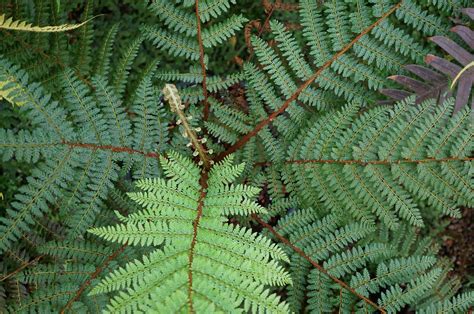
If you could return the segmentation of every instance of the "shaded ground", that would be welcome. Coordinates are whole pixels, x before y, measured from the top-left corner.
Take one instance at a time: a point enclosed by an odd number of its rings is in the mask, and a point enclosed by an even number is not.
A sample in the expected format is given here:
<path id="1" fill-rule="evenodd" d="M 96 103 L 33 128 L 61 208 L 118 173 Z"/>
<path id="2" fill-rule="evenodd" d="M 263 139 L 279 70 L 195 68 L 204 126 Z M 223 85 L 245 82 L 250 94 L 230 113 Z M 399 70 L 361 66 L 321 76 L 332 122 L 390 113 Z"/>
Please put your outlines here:
<path id="1" fill-rule="evenodd" d="M 440 254 L 452 260 L 454 268 L 453 272 L 461 277 L 463 282 L 468 285 L 464 288 L 474 285 L 474 209 L 470 208 L 465 208 L 463 211 L 463 217 L 460 219 L 452 219 L 452 223 L 447 227 L 446 231 L 442 234 L 443 240 L 443 244 Z"/>

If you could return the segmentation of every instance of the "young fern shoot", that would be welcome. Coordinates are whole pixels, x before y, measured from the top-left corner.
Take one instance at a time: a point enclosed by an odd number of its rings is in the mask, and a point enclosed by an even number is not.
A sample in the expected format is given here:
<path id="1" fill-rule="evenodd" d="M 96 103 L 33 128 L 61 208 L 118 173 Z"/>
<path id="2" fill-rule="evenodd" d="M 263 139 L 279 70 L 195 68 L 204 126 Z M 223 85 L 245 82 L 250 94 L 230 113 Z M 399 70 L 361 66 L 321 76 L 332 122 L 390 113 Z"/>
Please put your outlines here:
<path id="1" fill-rule="evenodd" d="M 205 169 L 209 169 L 213 162 L 208 155 L 212 153 L 212 150 L 206 150 L 203 144 L 206 142 L 206 138 L 199 138 L 196 132 L 200 132 L 202 130 L 199 128 L 194 128 L 189 124 L 188 119 L 191 119 L 193 117 L 186 117 L 183 111 L 185 107 L 182 102 L 181 98 L 175 85 L 173 84 L 166 84 L 163 90 L 164 98 L 169 103 L 171 110 L 177 114 L 179 119 L 177 120 L 177 124 L 183 126 L 184 130 L 183 137 L 189 138 L 190 142 L 188 145 L 192 146 L 194 150 L 193 156 L 199 156 L 200 160 L 198 164 L 203 165 Z"/>

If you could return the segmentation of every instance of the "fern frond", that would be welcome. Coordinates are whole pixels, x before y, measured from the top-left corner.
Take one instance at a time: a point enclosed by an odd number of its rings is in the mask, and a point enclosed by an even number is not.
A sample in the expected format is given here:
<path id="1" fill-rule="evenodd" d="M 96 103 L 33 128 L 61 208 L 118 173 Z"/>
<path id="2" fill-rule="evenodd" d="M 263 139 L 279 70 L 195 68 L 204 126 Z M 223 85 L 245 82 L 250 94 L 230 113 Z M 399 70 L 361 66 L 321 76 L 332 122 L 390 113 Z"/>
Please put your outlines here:
<path id="1" fill-rule="evenodd" d="M 396 17 L 411 26 L 428 36 L 435 34 L 444 35 L 449 28 L 440 17 L 438 17 L 432 14 L 429 14 L 425 11 L 412 0 L 407 0 L 409 1 L 404 1 L 396 13 Z"/>
<path id="2" fill-rule="evenodd" d="M 427 247 L 409 226 L 405 225 L 396 231 L 387 233 L 385 237 L 372 229 L 352 223 L 346 223 L 332 214 L 317 218 L 319 211 L 313 210 L 298 210 L 279 221 L 275 231 L 285 233 L 290 243 L 304 251 L 306 261 L 309 257 L 315 263 L 320 264 L 327 274 L 317 269 L 308 270 L 309 264 L 304 263 L 301 253 L 288 249 L 292 263 L 290 269 L 294 285 L 288 288 L 290 306 L 296 309 L 305 303 L 301 296 L 307 295 L 307 309 L 315 312 L 322 311 L 330 312 L 335 309 L 351 309 L 357 312 L 368 310 L 368 304 L 356 296 L 356 292 L 368 298 L 380 296 L 377 303 L 380 307 L 395 312 L 407 304 L 415 307 L 428 296 L 439 295 L 435 291 L 436 287 L 444 291 L 452 285 L 438 282 L 444 271 L 434 255 L 425 255 L 420 249 Z M 343 290 L 333 282 L 335 277 L 347 283 L 350 288 Z"/>
<path id="3" fill-rule="evenodd" d="M 320 67 L 326 61 L 330 59 L 333 54 L 332 52 L 332 48 L 324 28 L 324 21 L 322 17 L 322 8 L 318 7 L 318 4 L 310 0 L 302 0 L 300 3 L 300 13 L 304 29 L 303 34 L 310 47 L 310 54 L 313 56 L 315 65 Z"/>
<path id="4" fill-rule="evenodd" d="M 20 304 L 15 308 L 11 309 L 21 312 L 46 312 L 50 311 L 54 309 L 62 308 L 67 302 L 75 293 L 76 286 L 72 284 L 66 284 L 59 286 L 52 286 L 51 290 L 47 289 L 40 289 L 35 292 L 31 298 L 27 299 L 25 303 Z"/>
<path id="5" fill-rule="evenodd" d="M 189 70 L 190 71 L 185 73 L 175 70 L 171 70 L 164 72 L 158 72 L 156 75 L 157 78 L 165 82 L 182 81 L 180 82 L 191 83 L 201 83 L 202 81 L 202 77 L 201 68 L 198 66 L 190 66 Z"/>
<path id="6" fill-rule="evenodd" d="M 95 63 L 95 67 L 94 74 L 103 76 L 107 77 L 109 73 L 112 51 L 119 28 L 120 24 L 118 23 L 112 26 L 107 33 L 102 43 Z"/>
<path id="7" fill-rule="evenodd" d="M 113 187 L 113 183 L 117 180 L 118 174 L 118 165 L 115 163 L 113 153 L 109 152 L 98 153 L 95 158 L 94 163 L 87 171 L 88 181 L 96 183 L 87 187 L 85 191 L 82 191 L 80 197 L 81 201 L 80 205 L 76 205 L 74 212 L 65 219 L 65 223 L 70 226 L 70 229 L 68 237 L 74 239 L 85 231 L 94 221 L 97 215 L 100 211 L 107 196 L 109 189 Z"/>
<path id="8" fill-rule="evenodd" d="M 130 146 L 131 140 L 130 135 L 132 131 L 129 119 L 127 119 L 125 111 L 121 104 L 121 100 L 112 87 L 109 86 L 107 80 L 101 76 L 97 76 L 92 79 L 92 83 L 95 89 L 97 100 L 103 112 L 107 127 L 110 133 L 111 140 L 111 144 L 118 146 L 123 146 L 127 147 Z"/>
<path id="9" fill-rule="evenodd" d="M 184 10 L 180 8 L 175 6 L 167 1 L 155 1 L 150 4 L 150 8 L 156 15 L 159 18 L 171 29 L 180 33 L 183 33 L 187 36 L 195 36 L 197 32 L 196 18 Z"/>
<path id="10" fill-rule="evenodd" d="M 37 162 L 41 158 L 52 157 L 52 151 L 55 149 L 51 149 L 60 143 L 60 138 L 50 133 L 37 130 L 30 132 L 26 130 L 21 130 L 16 134 L 11 130 L 0 129 L 0 154 L 2 157 L 2 161 L 5 162 L 14 158 L 18 161 L 22 162 L 33 163 Z"/>
<path id="11" fill-rule="evenodd" d="M 16 31 L 39 32 L 39 33 L 62 32 L 73 30 L 79 28 L 95 18 L 95 17 L 90 18 L 83 22 L 76 24 L 66 24 L 54 26 L 34 26 L 30 23 L 23 21 L 13 20 L 13 18 L 7 18 L 5 14 L 1 14 L 0 17 L 0 29 L 4 29 Z"/>
<path id="12" fill-rule="evenodd" d="M 73 259 L 78 260 L 89 263 L 99 263 L 105 260 L 110 253 L 112 252 L 112 248 L 107 246 L 97 244 L 93 244 L 89 242 L 85 241 L 52 241 L 42 245 L 38 247 L 38 251 L 42 254 L 47 254 L 60 259 L 69 260 Z"/>
<path id="13" fill-rule="evenodd" d="M 115 66 L 115 70 L 112 75 L 113 78 L 112 85 L 114 87 L 115 91 L 120 98 L 123 95 L 129 74 L 132 64 L 138 53 L 140 46 L 143 41 L 143 37 L 140 36 L 134 40 L 124 49 L 123 53 L 118 62 Z"/>
<path id="14" fill-rule="evenodd" d="M 158 246 L 165 242 L 164 248 L 156 251 L 142 261 L 131 261 L 127 266 L 114 272 L 93 290 L 93 294 L 127 288 L 127 293 L 122 292 L 112 300 L 108 310 L 115 312 L 138 309 L 169 308 L 191 306 L 196 309 L 209 306 L 218 309 L 265 309 L 277 312 L 286 312 L 287 306 L 274 295 L 270 295 L 263 285 L 280 285 L 289 283 L 291 279 L 276 261 L 268 259 L 287 260 L 283 251 L 263 237 L 252 234 L 250 230 L 237 226 L 225 225 L 223 218 L 228 214 L 249 214 L 265 211 L 250 200 L 257 194 L 258 190 L 250 187 L 227 185 L 243 171 L 243 166 L 232 166 L 232 159 L 227 159 L 215 165 L 209 173 L 208 188 L 203 191 L 198 182 L 200 170 L 188 159 L 175 154 L 169 160 L 162 158 L 161 163 L 170 180 L 155 179 L 139 181 L 138 185 L 144 192 L 129 193 L 130 197 L 147 209 L 122 220 L 125 222 L 119 225 L 91 229 L 90 232 L 108 240 L 135 245 Z M 189 251 L 193 236 L 197 231 L 196 244 L 192 266 L 187 258 L 194 253 Z M 196 207 L 203 212 L 198 226 L 194 223 L 196 212 Z M 188 283 L 188 273 L 192 274 L 194 280 Z M 193 293 L 188 292 L 191 284 Z M 146 301 L 150 296 L 152 303 Z M 190 185 L 196 189 L 189 189 Z"/>
<path id="15" fill-rule="evenodd" d="M 154 26 L 145 25 L 141 27 L 141 33 L 144 34 L 145 38 L 151 41 L 157 48 L 165 50 L 172 55 L 178 57 L 184 57 L 192 61 L 199 60 L 199 56 L 200 57 L 198 44 L 193 40 L 184 36 L 171 33 Z"/>
<path id="16" fill-rule="evenodd" d="M 350 20 L 346 18 L 349 14 L 345 2 L 340 0 L 332 0 L 324 3 L 326 18 L 326 23 L 330 26 L 328 29 L 329 37 L 332 42 L 332 50 L 337 52 L 343 48 L 346 44 L 350 42 L 351 38 L 350 26 L 349 25 Z"/>
<path id="17" fill-rule="evenodd" d="M 167 147 L 167 142 L 169 138 L 169 134 L 165 117 L 166 117 L 163 105 L 159 101 L 159 96 L 152 84 L 152 78 L 155 71 L 152 71 L 141 80 L 135 93 L 134 102 L 131 109 L 136 115 L 132 120 L 133 126 L 133 148 L 144 153 L 162 153 Z M 136 157 L 136 162 L 134 166 L 134 177 L 139 178 L 151 177 L 158 167 L 158 160 L 155 158 L 149 158 L 145 155 Z"/>
<path id="18" fill-rule="evenodd" d="M 50 265 L 39 265 L 32 270 L 28 270 L 21 274 L 20 280 L 31 284 L 42 285 L 52 285 L 59 281 L 82 282 L 87 279 L 89 275 L 93 273 L 96 268 L 91 265 L 76 264 L 70 265 L 65 265 L 62 271 L 58 273 L 56 265 L 48 264 Z"/>
<path id="19" fill-rule="evenodd" d="M 459 216 L 458 206 L 472 204 L 472 180 L 468 177 L 473 163 L 468 157 L 472 149 L 470 138 L 472 138 L 468 109 L 461 111 L 452 120 L 448 114 L 454 109 L 452 99 L 439 108 L 434 101 L 428 101 L 416 107 L 412 106 L 415 99 L 411 98 L 389 110 L 381 109 L 370 110 L 355 120 L 355 107 L 346 107 L 341 113 L 331 114 L 319 119 L 311 128 L 302 131 L 302 138 L 296 149 L 289 150 L 301 160 L 288 160 L 285 177 L 288 182 L 294 185 L 293 191 L 300 195 L 300 199 L 308 199 L 308 193 L 316 194 L 328 210 L 342 212 L 349 210 L 354 217 L 367 223 L 375 222 L 373 215 L 392 228 L 396 228 L 401 218 L 416 226 L 422 226 L 422 199 L 441 212 L 454 216 Z"/>
<path id="20" fill-rule="evenodd" d="M 398 286 L 392 286 L 387 292 L 383 292 L 379 300 L 379 303 L 390 311 L 393 312 L 397 312 L 406 304 L 412 303 L 414 300 L 420 296 L 426 291 L 431 288 L 435 281 L 441 273 L 441 269 L 436 268 L 425 274 L 424 274 L 417 278 L 410 281 L 408 285 L 405 290 L 404 290 Z"/>
<path id="21" fill-rule="evenodd" d="M 402 66 L 408 62 L 406 57 L 398 55 L 395 50 L 389 47 L 381 46 L 380 42 L 372 38 L 362 37 L 354 46 L 354 51 L 357 56 L 369 64 L 375 64 L 380 70 L 395 71 L 400 70 Z"/>
<path id="22" fill-rule="evenodd" d="M 71 123 L 66 118 L 66 111 L 59 106 L 57 102 L 51 100 L 51 95 L 45 93 L 44 89 L 39 84 L 28 82 L 28 74 L 23 70 L 21 70 L 5 59 L 0 58 L 0 82 L 1 93 L 8 99 L 14 103 L 21 104 L 22 109 L 32 120 L 34 126 L 40 125 L 46 128 L 53 133 L 65 140 L 73 138 L 73 131 Z"/>
<path id="23" fill-rule="evenodd" d="M 421 309 L 417 312 L 422 313 L 450 313 L 463 312 L 468 311 L 470 307 L 474 304 L 474 292 L 466 292 L 458 295 L 449 300 L 444 301 L 440 301 L 436 303 L 431 305 L 424 309 Z"/>
<path id="24" fill-rule="evenodd" d="M 376 38 L 381 41 L 386 45 L 390 47 L 394 47 L 396 51 L 401 53 L 402 55 L 410 57 L 418 63 L 421 63 L 429 52 L 430 51 L 426 49 L 415 40 L 404 30 L 394 26 L 393 24 L 385 20 L 380 24 L 372 30 L 371 34 Z"/>
<path id="25" fill-rule="evenodd" d="M 229 18 L 219 23 L 213 25 L 203 31 L 202 36 L 204 47 L 211 48 L 223 43 L 225 41 L 239 31 L 248 20 L 242 15 L 234 15 Z"/>
<path id="26" fill-rule="evenodd" d="M 93 32 L 94 31 L 92 25 L 87 24 L 79 30 L 79 36 L 78 43 L 74 57 L 74 66 L 78 71 L 80 73 L 85 74 L 90 72 L 91 66 L 92 54 Z M 82 14 L 85 18 L 89 18 L 92 15 L 94 7 L 94 0 L 86 0 L 84 6 L 84 11 Z"/>
<path id="27" fill-rule="evenodd" d="M 92 138 L 100 144 L 112 144 L 110 134 L 107 127 L 107 123 L 103 115 L 99 109 L 95 100 L 90 94 L 90 90 L 83 82 L 78 79 L 76 74 L 72 70 L 68 69 L 62 75 L 62 83 L 65 94 L 65 102 L 71 110 L 71 114 L 74 122 L 83 125 L 84 138 Z"/>
<path id="28" fill-rule="evenodd" d="M 225 13 L 230 9 L 233 4 L 236 4 L 236 0 L 204 0 L 199 2 L 199 13 L 201 21 L 205 23 L 212 19 L 210 18 L 215 18 Z"/>

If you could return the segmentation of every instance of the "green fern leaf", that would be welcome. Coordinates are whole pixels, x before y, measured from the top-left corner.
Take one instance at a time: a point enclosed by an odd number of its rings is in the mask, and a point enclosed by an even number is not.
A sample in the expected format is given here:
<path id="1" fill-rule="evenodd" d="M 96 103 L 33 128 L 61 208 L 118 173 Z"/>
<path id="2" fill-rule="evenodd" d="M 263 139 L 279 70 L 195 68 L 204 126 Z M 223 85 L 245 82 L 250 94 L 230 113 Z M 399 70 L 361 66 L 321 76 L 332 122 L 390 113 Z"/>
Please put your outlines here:
<path id="1" fill-rule="evenodd" d="M 108 276 L 90 292 L 94 294 L 127 288 L 126 292 L 122 292 L 113 298 L 109 307 L 109 312 L 124 312 L 137 309 L 146 310 L 166 309 L 173 310 L 190 306 L 197 311 L 209 310 L 213 311 L 258 310 L 265 309 L 272 312 L 286 312 L 288 307 L 266 289 L 264 285 L 282 285 L 290 283 L 291 279 L 276 260 L 288 260 L 283 251 L 261 236 L 257 236 L 243 227 L 226 225 L 225 215 L 244 215 L 266 212 L 263 208 L 251 201 L 258 193 L 258 189 L 241 185 L 229 185 L 243 170 L 243 165 L 233 166 L 231 156 L 210 169 L 208 181 L 198 182 L 200 170 L 191 160 L 176 154 L 169 154 L 169 159 L 161 158 L 161 164 L 170 180 L 148 179 L 137 182 L 142 192 L 129 193 L 130 197 L 146 209 L 126 217 L 120 217 L 123 224 L 89 229 L 90 232 L 107 240 L 134 245 L 159 246 L 164 244 L 163 248 L 155 251 L 141 260 L 133 261 Z M 202 217 L 196 223 L 196 216 L 202 210 Z"/>

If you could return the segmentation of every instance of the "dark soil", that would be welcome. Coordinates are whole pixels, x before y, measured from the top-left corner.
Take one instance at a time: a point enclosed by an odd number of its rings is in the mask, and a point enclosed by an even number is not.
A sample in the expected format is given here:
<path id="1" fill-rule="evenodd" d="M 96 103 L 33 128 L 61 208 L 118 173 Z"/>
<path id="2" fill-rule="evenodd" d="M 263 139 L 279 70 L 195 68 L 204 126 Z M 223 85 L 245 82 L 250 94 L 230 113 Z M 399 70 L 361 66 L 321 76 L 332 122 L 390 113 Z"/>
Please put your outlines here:
<path id="1" fill-rule="evenodd" d="M 454 268 L 453 274 L 458 275 L 462 281 L 466 281 L 470 277 L 474 277 L 474 209 L 470 208 L 465 208 L 462 210 L 463 216 L 461 219 L 453 219 L 449 226 L 447 227 L 446 231 L 442 233 L 443 243 L 440 254 L 452 260 Z"/>

